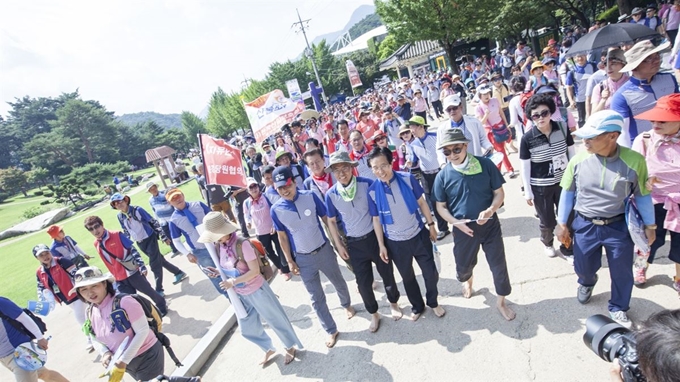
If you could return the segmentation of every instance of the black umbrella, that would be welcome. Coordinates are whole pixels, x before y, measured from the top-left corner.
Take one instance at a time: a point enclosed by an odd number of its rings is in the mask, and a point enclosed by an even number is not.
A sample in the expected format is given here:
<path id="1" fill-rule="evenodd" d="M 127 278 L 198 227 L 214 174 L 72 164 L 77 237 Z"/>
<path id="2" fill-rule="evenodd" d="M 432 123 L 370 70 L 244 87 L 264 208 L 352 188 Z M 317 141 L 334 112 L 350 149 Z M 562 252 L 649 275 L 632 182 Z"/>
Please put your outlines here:
<path id="1" fill-rule="evenodd" d="M 617 24 L 611 24 L 588 33 L 575 42 L 565 55 L 569 57 L 581 54 L 586 54 L 594 50 L 635 43 L 639 40 L 647 40 L 661 37 L 658 33 L 646 26 L 633 23 L 619 23 Z"/>

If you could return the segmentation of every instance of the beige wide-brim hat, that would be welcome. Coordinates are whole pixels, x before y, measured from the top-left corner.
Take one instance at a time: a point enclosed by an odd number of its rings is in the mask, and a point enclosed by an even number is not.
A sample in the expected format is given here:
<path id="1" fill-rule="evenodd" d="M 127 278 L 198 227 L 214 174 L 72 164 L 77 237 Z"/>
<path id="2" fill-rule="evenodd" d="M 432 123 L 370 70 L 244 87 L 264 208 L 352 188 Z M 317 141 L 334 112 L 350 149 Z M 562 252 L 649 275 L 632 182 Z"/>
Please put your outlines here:
<path id="1" fill-rule="evenodd" d="M 622 73 L 626 73 L 635 70 L 642 62 L 645 59 L 652 54 L 662 52 L 669 49 L 671 45 L 670 40 L 656 47 L 650 40 L 645 40 L 637 43 L 630 49 L 624 53 L 627 63 L 619 72 Z"/>
<path id="2" fill-rule="evenodd" d="M 324 169 L 325 173 L 332 173 L 332 166 L 338 164 L 347 164 L 353 167 L 357 167 L 359 162 L 351 160 L 348 152 L 344 151 L 335 151 L 330 157 L 329 161 L 329 165 Z"/>
<path id="3" fill-rule="evenodd" d="M 74 287 L 70 290 L 68 294 L 75 294 L 78 288 L 84 287 L 96 284 L 104 281 L 115 282 L 114 276 L 110 273 L 103 274 L 101 270 L 93 265 L 89 267 L 85 267 L 78 269 L 74 277 L 75 282 Z"/>
<path id="4" fill-rule="evenodd" d="M 198 240 L 199 243 L 213 243 L 219 241 L 222 237 L 233 233 L 237 231 L 237 227 L 227 221 L 223 214 L 217 211 L 213 211 L 204 216 L 203 222 L 204 230 L 201 234 Z"/>

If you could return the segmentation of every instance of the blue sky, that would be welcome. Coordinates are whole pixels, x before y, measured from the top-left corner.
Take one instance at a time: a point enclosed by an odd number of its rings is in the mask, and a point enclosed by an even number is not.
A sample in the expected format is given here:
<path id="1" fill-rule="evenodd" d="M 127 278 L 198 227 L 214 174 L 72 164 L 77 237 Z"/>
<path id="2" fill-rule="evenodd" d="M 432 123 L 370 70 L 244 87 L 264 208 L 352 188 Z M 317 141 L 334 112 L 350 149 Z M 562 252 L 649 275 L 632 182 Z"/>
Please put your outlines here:
<path id="1" fill-rule="evenodd" d="M 355 9 L 362 4 L 372 4 L 372 0 L 227 1 L 155 0 L 129 1 L 3 0 L 0 4 L 0 112 L 5 117 L 9 106 L 6 102 L 22 96 L 54 96 L 79 88 L 84 99 L 96 99 L 118 114 L 146 111 L 165 113 L 178 113 L 184 110 L 200 113 L 206 106 L 211 94 L 220 86 L 226 90 L 238 89 L 244 77 L 262 79 L 270 63 L 296 57 L 305 46 L 303 36 L 295 33 L 291 26 L 297 19 L 295 8 L 299 9 L 303 19 L 311 18 L 309 34 L 310 42 L 315 36 L 342 29 Z"/>

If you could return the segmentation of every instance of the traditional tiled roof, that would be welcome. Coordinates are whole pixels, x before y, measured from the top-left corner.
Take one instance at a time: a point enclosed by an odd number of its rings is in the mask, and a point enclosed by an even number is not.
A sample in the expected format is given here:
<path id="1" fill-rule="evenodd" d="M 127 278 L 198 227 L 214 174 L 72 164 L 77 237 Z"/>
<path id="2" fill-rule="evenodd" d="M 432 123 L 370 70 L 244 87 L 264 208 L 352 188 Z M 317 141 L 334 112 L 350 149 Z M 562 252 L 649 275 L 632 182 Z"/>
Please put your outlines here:
<path id="1" fill-rule="evenodd" d="M 403 45 L 396 51 L 386 59 L 379 64 L 381 69 L 392 67 L 400 61 L 406 60 L 417 57 L 431 54 L 442 49 L 438 41 L 431 40 L 427 40 L 423 41 L 418 41 L 414 43 L 408 43 Z"/>
<path id="2" fill-rule="evenodd" d="M 162 146 L 153 149 L 147 150 L 145 154 L 147 162 L 151 162 L 162 159 L 162 158 L 169 157 L 177 151 L 167 146 Z"/>

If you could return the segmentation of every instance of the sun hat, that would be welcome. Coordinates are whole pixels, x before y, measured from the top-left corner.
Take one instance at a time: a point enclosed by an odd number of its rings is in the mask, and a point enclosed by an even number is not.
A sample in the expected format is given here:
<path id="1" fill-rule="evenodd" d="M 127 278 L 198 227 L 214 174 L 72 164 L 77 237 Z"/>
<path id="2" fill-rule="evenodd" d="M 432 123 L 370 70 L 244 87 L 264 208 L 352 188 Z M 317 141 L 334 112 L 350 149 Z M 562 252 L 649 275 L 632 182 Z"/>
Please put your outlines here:
<path id="1" fill-rule="evenodd" d="M 114 276 L 109 272 L 103 274 L 101 270 L 95 266 L 90 266 L 78 269 L 74 277 L 75 284 L 72 290 L 68 293 L 71 294 L 76 293 L 78 288 L 84 287 L 96 284 L 100 282 L 105 281 L 114 282 L 115 280 Z"/>
<path id="2" fill-rule="evenodd" d="M 272 177 L 274 181 L 275 187 L 279 188 L 291 184 L 294 178 L 292 171 L 289 167 L 279 166 L 274 171 L 272 174 Z"/>
<path id="3" fill-rule="evenodd" d="M 550 53 L 552 51 L 552 47 L 550 46 L 546 46 L 542 51 L 542 53 L 543 55 L 547 53 Z"/>
<path id="4" fill-rule="evenodd" d="M 461 129 L 448 129 L 444 131 L 441 141 L 437 146 L 437 149 L 441 149 L 444 147 L 455 144 L 464 143 L 469 143 L 469 140 L 465 136 Z"/>
<path id="5" fill-rule="evenodd" d="M 462 102 L 459 93 L 455 93 L 457 94 L 450 95 L 444 98 L 443 103 L 443 108 L 446 112 L 446 109 L 450 106 L 459 106 Z"/>
<path id="6" fill-rule="evenodd" d="M 423 117 L 416 115 L 410 118 L 408 122 L 408 125 L 417 125 L 425 127 L 429 127 L 429 125 L 428 125 Z"/>
<path id="7" fill-rule="evenodd" d="M 149 191 L 153 186 L 157 186 L 157 183 L 153 182 L 153 181 L 146 183 L 146 190 Z"/>
<path id="8" fill-rule="evenodd" d="M 616 61 L 621 63 L 626 66 L 627 60 L 625 54 L 625 53 L 622 49 L 616 48 L 617 49 L 613 49 L 608 52 L 608 57 L 609 61 Z"/>
<path id="9" fill-rule="evenodd" d="M 558 44 L 556 43 L 558 42 L 554 39 L 550 39 L 548 42 L 549 47 L 550 46 Z"/>
<path id="10" fill-rule="evenodd" d="M 114 202 L 121 201 L 123 201 L 124 200 L 129 206 L 130 202 L 130 197 L 126 195 L 124 197 L 122 194 L 118 193 L 114 193 L 110 198 L 110 204 L 112 208 L 115 208 L 115 206 Z"/>
<path id="11" fill-rule="evenodd" d="M 39 244 L 35 246 L 34 246 L 32 250 L 34 257 L 36 257 L 42 253 L 45 252 L 50 252 L 50 250 L 48 246 L 44 244 Z"/>
<path id="12" fill-rule="evenodd" d="M 507 54 L 508 53 L 507 49 L 503 49 L 501 52 L 501 54 Z"/>
<path id="13" fill-rule="evenodd" d="M 173 188 L 167 192 L 165 196 L 167 201 L 169 202 L 173 200 L 176 196 L 182 195 L 183 196 L 184 195 L 182 191 L 181 190 L 177 188 Z"/>
<path id="14" fill-rule="evenodd" d="M 228 221 L 220 211 L 212 211 L 204 216 L 203 221 L 203 231 L 197 241 L 200 243 L 213 243 L 219 241 L 222 237 L 233 233 L 237 231 L 237 227 Z"/>
<path id="15" fill-rule="evenodd" d="M 400 128 L 399 132 L 398 130 L 398 135 L 401 137 L 402 134 L 407 132 L 411 133 L 411 129 L 410 128 L 407 124 L 403 124 Z"/>
<path id="16" fill-rule="evenodd" d="M 332 166 L 338 164 L 347 164 L 353 167 L 358 167 L 358 161 L 352 161 L 347 151 L 336 151 L 330 155 L 329 161 L 329 165 L 323 170 L 327 173 L 332 173 Z"/>
<path id="17" fill-rule="evenodd" d="M 532 63 L 530 71 L 532 74 L 534 70 L 538 68 L 544 69 L 545 67 L 543 63 L 539 61 L 536 61 Z"/>
<path id="18" fill-rule="evenodd" d="M 680 121 L 680 93 L 676 93 L 674 94 L 667 95 L 658 99 L 656 105 L 651 109 L 635 116 L 635 119 L 664 122 L 669 122 Z"/>
<path id="19" fill-rule="evenodd" d="M 271 147 L 271 145 L 268 141 L 264 141 L 263 143 L 262 141 L 261 148 L 265 149 L 263 148 L 267 147 Z"/>
<path id="20" fill-rule="evenodd" d="M 51 225 L 46 231 L 50 237 L 54 239 L 58 237 L 58 234 L 62 231 L 62 227 L 58 225 Z"/>
<path id="21" fill-rule="evenodd" d="M 583 139 L 591 139 L 604 133 L 613 132 L 621 132 L 624 125 L 624 120 L 622 116 L 616 112 L 611 110 L 603 110 L 593 113 L 587 120 L 584 126 L 572 133 L 574 135 Z"/>
<path id="22" fill-rule="evenodd" d="M 479 86 L 478 91 L 479 94 L 484 94 L 491 93 L 492 91 L 491 87 L 487 85 L 481 85 L 483 86 Z"/>
<path id="23" fill-rule="evenodd" d="M 643 14 L 644 12 L 644 10 L 643 9 L 639 7 L 635 7 L 631 12 L 631 15 Z"/>
<path id="24" fill-rule="evenodd" d="M 259 184 L 257 180 L 253 178 L 249 177 L 247 178 L 246 179 L 246 186 L 248 187 L 253 184 Z"/>
<path id="25" fill-rule="evenodd" d="M 633 71 L 641 64 L 644 59 L 653 54 L 661 52 L 669 49 L 671 45 L 670 40 L 657 46 L 654 45 L 651 40 L 645 40 L 637 43 L 631 48 L 625 52 L 626 64 L 619 72 L 623 73 Z"/>
<path id="26" fill-rule="evenodd" d="M 368 110 L 361 110 L 359 114 L 359 116 L 360 118 L 364 116 L 365 115 L 370 115 L 371 112 Z"/>
<path id="27" fill-rule="evenodd" d="M 383 137 L 387 137 L 387 135 L 383 132 L 379 130 L 376 130 L 373 135 L 366 140 L 370 142 L 375 142 L 378 138 Z"/>
<path id="28" fill-rule="evenodd" d="M 555 64 L 557 63 L 557 59 L 553 57 L 547 57 L 542 60 L 542 64 L 545 66 L 550 64 L 551 63 Z"/>
<path id="29" fill-rule="evenodd" d="M 275 161 L 277 161 L 282 157 L 286 155 L 288 155 L 292 161 L 293 157 L 293 156 L 290 152 L 283 150 L 285 149 L 282 149 L 276 152 Z"/>

